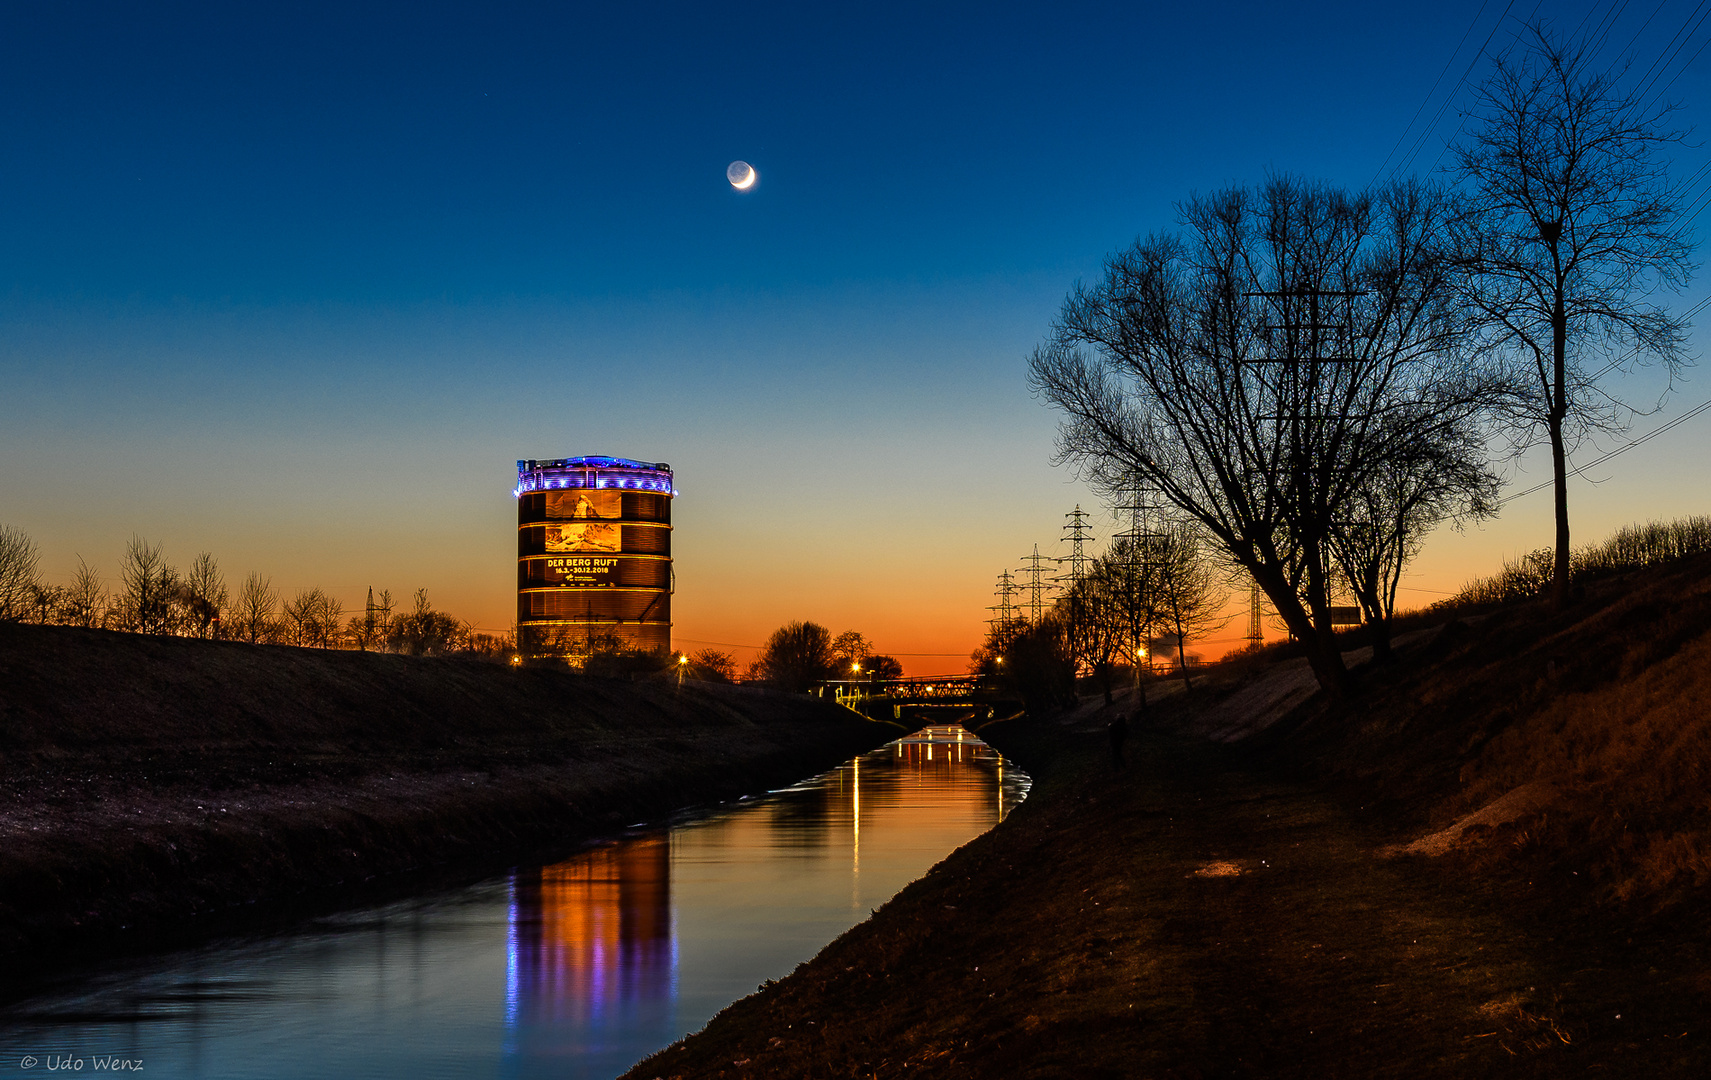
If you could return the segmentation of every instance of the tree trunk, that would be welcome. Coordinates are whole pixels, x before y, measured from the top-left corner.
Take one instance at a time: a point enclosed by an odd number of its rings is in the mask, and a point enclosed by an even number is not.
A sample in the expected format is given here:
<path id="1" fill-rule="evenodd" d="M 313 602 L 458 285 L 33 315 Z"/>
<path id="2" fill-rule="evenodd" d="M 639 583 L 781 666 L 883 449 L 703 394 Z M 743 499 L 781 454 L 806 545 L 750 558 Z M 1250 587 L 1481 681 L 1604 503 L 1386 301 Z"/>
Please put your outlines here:
<path id="1" fill-rule="evenodd" d="M 1372 651 L 1372 663 L 1376 665 L 1390 662 L 1393 656 L 1389 619 L 1371 619 L 1367 626 Z"/>
<path id="2" fill-rule="evenodd" d="M 1554 416 L 1549 424 L 1554 480 L 1555 543 L 1552 585 L 1552 606 L 1560 612 L 1567 604 L 1570 567 L 1570 535 L 1568 515 L 1566 457 L 1561 420 Z"/>
<path id="3" fill-rule="evenodd" d="M 1309 663 L 1321 687 L 1331 699 L 1340 701 L 1349 697 L 1353 689 L 1353 683 L 1334 638 L 1326 639 L 1329 635 L 1323 637 L 1315 633 L 1310 640 Z"/>
<path id="4" fill-rule="evenodd" d="M 1185 690 L 1192 690 L 1192 684 L 1186 659 L 1186 644 L 1183 632 L 1183 624 L 1178 616 L 1175 621 L 1180 672 L 1185 686 Z"/>
<path id="5" fill-rule="evenodd" d="M 1309 662 L 1321 688 L 1334 700 L 1346 699 L 1352 692 L 1352 682 L 1334 637 L 1328 630 L 1322 635 L 1315 626 L 1315 615 L 1302 606 L 1299 599 L 1278 574 L 1250 564 L 1248 568 L 1293 636 L 1307 645 Z M 1328 629 L 1329 611 L 1315 613 Z"/>
<path id="6" fill-rule="evenodd" d="M 1555 611 L 1564 610 L 1568 598 L 1570 565 L 1570 537 L 1568 513 L 1566 457 L 1563 430 L 1568 410 L 1566 386 L 1566 318 L 1562 286 L 1559 282 L 1553 314 L 1553 391 L 1548 413 L 1548 427 L 1552 454 L 1556 535 L 1552 588 L 1552 606 Z"/>

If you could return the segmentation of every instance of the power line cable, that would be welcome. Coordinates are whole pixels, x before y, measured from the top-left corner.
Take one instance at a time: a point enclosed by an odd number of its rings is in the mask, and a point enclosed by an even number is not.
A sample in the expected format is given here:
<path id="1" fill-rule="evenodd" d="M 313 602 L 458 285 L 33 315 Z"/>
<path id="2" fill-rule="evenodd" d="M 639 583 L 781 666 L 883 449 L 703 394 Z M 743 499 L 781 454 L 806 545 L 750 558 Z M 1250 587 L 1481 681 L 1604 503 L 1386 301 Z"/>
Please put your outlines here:
<path id="1" fill-rule="evenodd" d="M 1640 37 L 1667 5 L 1670 0 L 1661 0 L 1653 12 L 1635 33 L 1617 57 L 1629 55 Z"/>
<path id="2" fill-rule="evenodd" d="M 1483 58 L 1497 32 L 1502 26 L 1516 0 L 1510 0 L 1478 51 L 1470 61 L 1427 127 L 1422 132 L 1407 154 L 1392 171 L 1392 176 L 1402 171 L 1418 156 L 1420 150 L 1437 126 L 1443 115 L 1467 81 L 1478 62 Z M 1458 125 L 1457 135 L 1461 131 Z"/>
<path id="3" fill-rule="evenodd" d="M 1711 410 L 1711 398 L 1692 409 L 1642 436 L 1595 459 L 1567 471 L 1566 477 L 1577 476 L 1661 435 L 1681 424 Z M 1552 478 L 1510 495 L 1501 500 L 1498 505 L 1504 506 L 1523 497 L 1552 486 L 1556 481 Z"/>
<path id="4" fill-rule="evenodd" d="M 1651 87 L 1692 39 L 1693 35 L 1711 14 L 1706 9 L 1711 0 L 1701 0 L 1664 46 L 1658 57 L 1641 77 L 1635 93 L 1636 99 L 1648 95 Z"/>
<path id="5" fill-rule="evenodd" d="M 1432 99 L 1438 87 L 1449 70 L 1489 4 L 1489 0 L 1483 0 L 1481 5 L 1436 79 L 1402 133 L 1376 171 L 1368 186 L 1374 184 L 1383 173 L 1385 167 L 1401 145 L 1426 107 Z"/>
<path id="6" fill-rule="evenodd" d="M 1588 59 L 1594 59 L 1602 50 L 1603 46 L 1615 24 L 1628 5 L 1629 0 L 1623 0 L 1618 7 L 1613 1 L 1608 15 L 1598 23 L 1601 29 L 1595 29 L 1593 33 L 1587 37 Z M 1597 39 L 1596 45 L 1592 40 L 1595 35 Z"/>
<path id="7" fill-rule="evenodd" d="M 1711 46 L 1711 37 L 1709 37 L 1677 71 L 1668 83 L 1664 85 L 1648 104 L 1648 108 L 1656 105 L 1676 82 L 1692 65 L 1705 50 L 1707 46 Z"/>

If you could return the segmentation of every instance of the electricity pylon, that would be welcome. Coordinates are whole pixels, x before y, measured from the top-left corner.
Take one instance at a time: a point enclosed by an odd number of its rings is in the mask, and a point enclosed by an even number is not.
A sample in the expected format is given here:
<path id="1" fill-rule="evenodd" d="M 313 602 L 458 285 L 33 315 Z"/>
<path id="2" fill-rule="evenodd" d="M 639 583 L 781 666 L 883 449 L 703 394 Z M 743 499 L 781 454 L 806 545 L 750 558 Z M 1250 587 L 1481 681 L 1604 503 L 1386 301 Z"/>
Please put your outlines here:
<path id="1" fill-rule="evenodd" d="M 1014 603 L 1015 594 L 1019 590 L 1007 568 L 999 575 L 995 593 L 998 603 L 988 608 L 996 614 L 988 621 L 994 637 L 1001 642 L 1007 640 L 1014 631 L 1015 624 L 1019 619 L 1018 610 Z"/>
<path id="2" fill-rule="evenodd" d="M 1055 560 L 1061 565 L 1067 563 L 1069 571 L 1067 578 L 1068 589 L 1072 589 L 1086 574 L 1089 560 L 1086 551 L 1086 545 L 1093 537 L 1086 519 L 1090 516 L 1077 505 L 1073 511 L 1065 515 L 1069 522 L 1063 527 L 1066 535 L 1061 539 L 1071 544 L 1071 555 Z M 1067 580 L 1060 574 L 1060 581 Z"/>
<path id="3" fill-rule="evenodd" d="M 1044 576 L 1044 564 L 1051 561 L 1039 553 L 1036 543 L 1030 556 L 1024 556 L 1024 565 L 1021 569 L 1029 576 L 1024 588 L 1028 597 L 1029 622 L 1034 625 L 1039 624 L 1043 611 L 1044 592 L 1050 587 L 1050 580 Z"/>

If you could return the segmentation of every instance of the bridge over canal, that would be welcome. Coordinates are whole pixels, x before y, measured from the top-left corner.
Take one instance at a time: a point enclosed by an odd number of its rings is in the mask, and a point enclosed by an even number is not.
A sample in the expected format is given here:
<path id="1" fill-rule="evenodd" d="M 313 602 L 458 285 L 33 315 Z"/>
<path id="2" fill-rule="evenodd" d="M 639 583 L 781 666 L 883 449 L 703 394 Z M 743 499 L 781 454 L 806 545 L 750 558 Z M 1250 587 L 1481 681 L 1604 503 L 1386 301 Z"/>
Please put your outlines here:
<path id="1" fill-rule="evenodd" d="M 981 675 L 959 674 L 878 679 L 836 679 L 824 681 L 823 694 L 873 719 L 901 722 L 960 723 L 972 731 L 976 726 L 1020 712 L 1021 704 L 1014 692 L 1000 688 L 989 679 Z"/>

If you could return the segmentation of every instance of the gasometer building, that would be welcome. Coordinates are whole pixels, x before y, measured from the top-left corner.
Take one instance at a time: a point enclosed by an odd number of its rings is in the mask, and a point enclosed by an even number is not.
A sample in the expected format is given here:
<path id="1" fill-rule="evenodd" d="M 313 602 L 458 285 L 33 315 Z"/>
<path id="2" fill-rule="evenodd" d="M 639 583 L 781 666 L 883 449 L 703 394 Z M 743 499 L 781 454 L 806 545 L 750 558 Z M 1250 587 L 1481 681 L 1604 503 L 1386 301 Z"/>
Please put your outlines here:
<path id="1" fill-rule="evenodd" d="M 612 457 L 589 456 L 549 460 L 519 460 L 515 495 L 518 507 L 518 646 L 525 655 L 575 655 L 606 634 L 632 647 L 650 651 L 670 651 L 672 579 L 670 510 L 675 493 L 670 465 Z"/>

